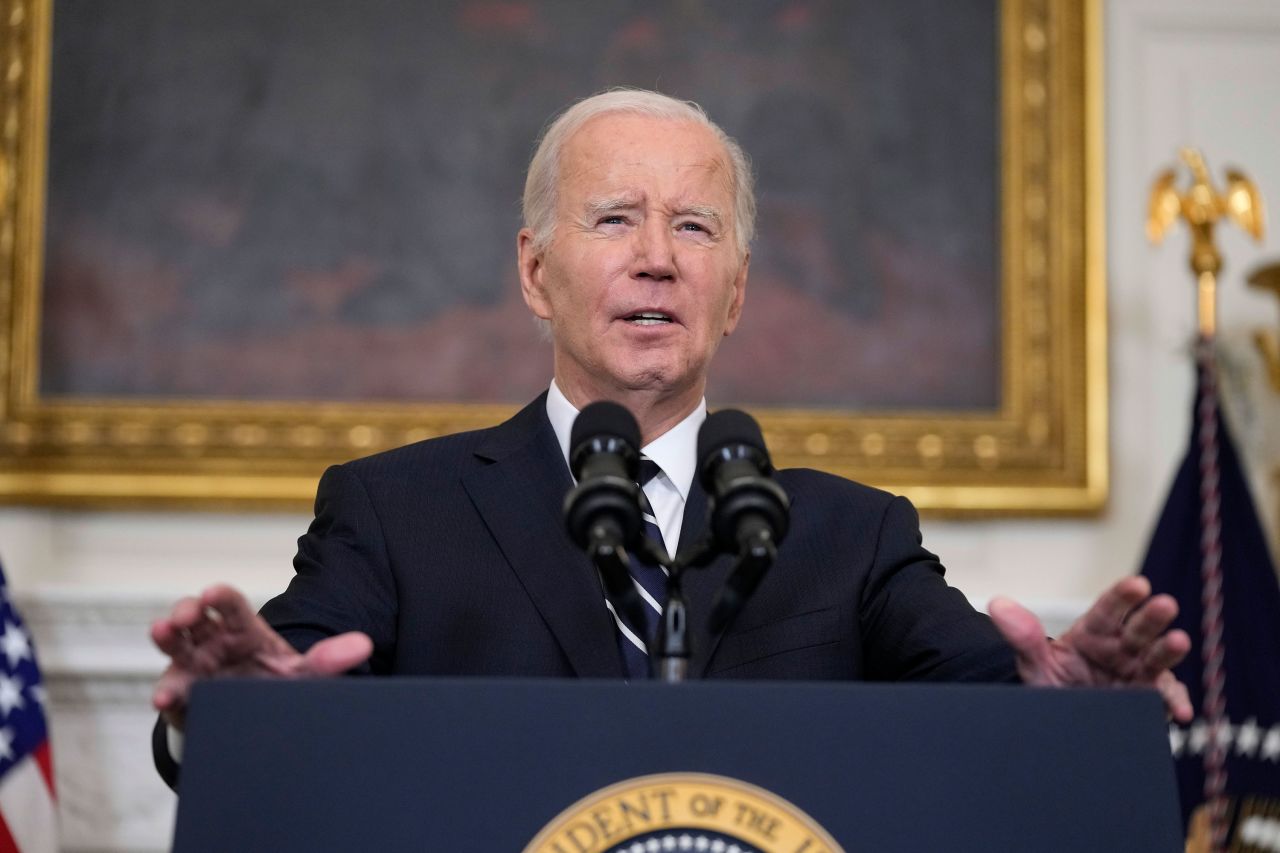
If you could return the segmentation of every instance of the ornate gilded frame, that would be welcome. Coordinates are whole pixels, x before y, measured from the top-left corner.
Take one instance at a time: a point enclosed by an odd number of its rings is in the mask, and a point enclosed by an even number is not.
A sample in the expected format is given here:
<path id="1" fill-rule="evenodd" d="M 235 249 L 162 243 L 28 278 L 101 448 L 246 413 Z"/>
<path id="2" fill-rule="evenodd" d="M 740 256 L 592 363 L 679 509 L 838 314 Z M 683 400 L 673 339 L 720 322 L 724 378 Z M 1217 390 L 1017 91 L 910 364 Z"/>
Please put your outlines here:
<path id="1" fill-rule="evenodd" d="M 1107 493 L 1106 333 L 1103 252 L 1100 30 L 1098 0 L 1001 0 L 1002 360 L 1001 407 L 994 411 L 865 413 L 756 409 L 778 465 L 821 468 L 907 495 L 923 510 L 958 514 L 1071 513 L 1098 509 Z M 0 359 L 0 501 L 67 505 L 305 506 L 325 464 L 436 435 L 493 424 L 510 413 L 510 407 L 485 405 L 388 405 L 171 400 L 143 404 L 116 399 L 47 399 L 37 392 L 52 0 L 0 0 L 0 62 L 5 70 L 0 90 L 0 325 L 7 333 Z"/>

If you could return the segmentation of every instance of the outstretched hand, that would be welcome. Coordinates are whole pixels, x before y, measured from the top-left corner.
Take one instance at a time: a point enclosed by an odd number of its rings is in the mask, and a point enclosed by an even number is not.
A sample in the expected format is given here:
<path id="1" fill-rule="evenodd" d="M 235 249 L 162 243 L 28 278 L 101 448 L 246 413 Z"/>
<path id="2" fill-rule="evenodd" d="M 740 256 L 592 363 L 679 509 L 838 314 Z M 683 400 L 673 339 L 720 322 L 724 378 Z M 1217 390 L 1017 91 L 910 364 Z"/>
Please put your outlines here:
<path id="1" fill-rule="evenodd" d="M 1191 640 L 1183 630 L 1168 630 L 1179 612 L 1174 598 L 1164 594 L 1152 596 L 1149 582 L 1142 576 L 1132 576 L 1115 583 L 1057 640 L 1048 639 L 1038 618 L 1031 611 L 1007 598 L 992 599 L 988 609 L 993 622 L 1016 651 L 1018 672 L 1026 684 L 1045 686 L 1145 686 L 1157 688 L 1171 717 L 1181 723 L 1189 723 L 1194 714 L 1186 688 L 1170 671 L 1190 650 Z"/>
<path id="2" fill-rule="evenodd" d="M 155 621 L 151 629 L 152 640 L 172 661 L 158 681 L 153 694 L 153 704 L 171 727 L 182 730 L 191 687 L 200 679 L 223 676 L 261 676 L 292 677 L 338 675 L 364 662 L 372 653 L 372 642 L 364 633 L 350 632 L 320 641 L 301 655 L 254 611 L 243 594 L 230 586 L 220 585 L 205 590 L 198 598 L 184 598 L 175 604 L 169 616 Z"/>

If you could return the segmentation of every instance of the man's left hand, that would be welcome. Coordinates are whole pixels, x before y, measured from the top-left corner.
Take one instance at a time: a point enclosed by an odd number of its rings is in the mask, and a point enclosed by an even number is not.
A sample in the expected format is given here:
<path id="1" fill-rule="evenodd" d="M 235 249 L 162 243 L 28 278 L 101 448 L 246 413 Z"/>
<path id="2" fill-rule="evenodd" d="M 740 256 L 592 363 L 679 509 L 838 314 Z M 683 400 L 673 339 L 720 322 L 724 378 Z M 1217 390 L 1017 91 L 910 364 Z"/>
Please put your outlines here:
<path id="1" fill-rule="evenodd" d="M 1191 640 L 1183 630 L 1168 630 L 1179 612 L 1174 598 L 1164 594 L 1152 596 L 1148 579 L 1132 575 L 1114 584 L 1057 640 L 1048 639 L 1038 618 L 1032 612 L 1005 597 L 991 600 L 988 610 L 993 622 L 1016 651 L 1018 672 L 1026 684 L 1042 686 L 1148 686 L 1159 690 L 1169 715 L 1178 722 L 1189 723 L 1194 714 L 1186 688 L 1170 671 L 1190 650 Z"/>

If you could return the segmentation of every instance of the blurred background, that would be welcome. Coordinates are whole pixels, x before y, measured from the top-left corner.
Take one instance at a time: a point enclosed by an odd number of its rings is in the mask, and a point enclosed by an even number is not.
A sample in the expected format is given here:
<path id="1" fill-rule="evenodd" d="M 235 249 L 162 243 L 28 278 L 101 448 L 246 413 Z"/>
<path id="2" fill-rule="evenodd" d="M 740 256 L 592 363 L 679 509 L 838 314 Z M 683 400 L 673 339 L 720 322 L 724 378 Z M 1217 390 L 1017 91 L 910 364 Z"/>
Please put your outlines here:
<path id="1" fill-rule="evenodd" d="M 990 157 L 995 119 L 995 5 L 989 2 L 900 4 L 898 17 L 861 18 L 838 3 L 748 3 L 732 27 L 690 27 L 700 4 L 676 4 L 640 25 L 626 3 L 586 12 L 574 4 L 484 3 L 448 7 L 465 39 L 439 33 L 436 4 L 319 4 L 318 16 L 399 16 L 395 43 L 333 45 L 321 55 L 289 52 L 320 37 L 297 32 L 267 4 L 57 2 L 53 57 L 70 56 L 64 80 L 54 73 L 50 136 L 47 308 L 64 333 L 42 341 L 43 393 L 297 397 L 525 400 L 546 384 L 549 366 L 517 300 L 512 251 L 524 159 L 550 109 L 617 81 L 642 82 L 700 101 L 700 86 L 737 94 L 703 102 L 753 154 L 761 173 L 762 238 L 747 309 L 767 317 L 784 292 L 805 300 L 798 317 L 835 316 L 819 345 L 825 361 L 852 365 L 835 384 L 812 383 L 799 390 L 808 405 L 987 407 L 997 404 L 995 193 L 988 181 L 960 181 L 953 194 L 895 195 L 902 170 L 955 170 L 957 159 Z M 996 593 L 1023 600 L 1059 631 L 1112 580 L 1137 571 L 1190 430 L 1195 306 L 1185 227 L 1154 248 L 1143 235 L 1150 183 L 1185 144 L 1202 149 L 1217 180 L 1226 165 L 1243 167 L 1275 210 L 1280 195 L 1280 6 L 1275 0 L 1103 0 L 1110 481 L 1107 507 L 1089 518 L 924 520 L 925 545 L 943 557 L 949 579 L 981 607 Z M 308 513 L 80 510 L 0 507 L 0 551 L 12 596 L 33 632 L 48 693 L 63 850 L 166 850 L 176 801 L 150 768 L 150 685 L 163 663 L 147 641 L 147 625 L 175 599 L 219 580 L 237 584 L 260 602 L 284 587 Z M 1275 224 L 1259 245 L 1234 228 L 1221 228 L 1220 361 L 1223 399 L 1273 554 L 1280 527 L 1280 398 L 1252 339 L 1258 329 L 1280 332 L 1278 295 L 1246 285 L 1247 273 L 1280 260 Z M 883 362 L 876 328 L 946 339 L 953 374 L 896 377 L 864 366 Z M 791 376 L 767 374 L 750 339 L 734 343 L 713 393 L 750 402 L 772 403 Z M 314 364 L 315 343 L 340 336 L 361 353 L 381 346 L 405 368 L 369 375 Z M 949 310 L 897 322 L 890 293 L 933 284 L 943 275 L 964 320 Z M 449 111 L 471 91 L 501 100 L 462 111 L 473 122 L 448 135 L 399 108 L 394 96 Z M 506 359 L 431 385 L 412 367 L 473 339 L 460 364 L 502 353 Z M 173 232 L 170 248 L 199 281 L 166 279 L 167 256 L 143 257 L 129 242 L 136 229 Z M 203 37 L 138 57 L 130 48 L 149 32 L 180 24 Z M 117 173 L 96 173 L 77 152 L 105 135 L 120 145 Z M 473 80 L 448 75 L 466 53 L 483 48 L 505 56 Z M 778 80 L 776 70 L 792 51 L 817 53 L 814 78 Z M 316 89 L 313 62 L 348 63 L 347 87 Z M 151 283 L 118 306 L 102 296 L 112 275 Z M 420 54 L 423 76 L 406 79 L 369 59 Z M 275 285 L 266 289 L 225 259 L 232 243 L 243 262 L 273 268 Z M 894 107 L 858 110 L 904 93 L 935 108 L 922 116 Z M 816 136 L 837 140 L 850 157 L 824 159 L 801 141 Z M 872 164 L 840 176 L 853 193 L 829 193 L 824 178 L 851 162 Z M 198 108 L 172 102 L 175 78 L 197 85 Z M 387 219 L 415 221 L 418 240 L 391 239 Z M 369 138 L 395 141 L 389 161 L 371 162 Z M 721 52 L 697 74 L 681 58 L 709 48 Z M 333 254 L 345 222 L 358 232 L 357 247 Z M 466 298 L 415 283 L 464 281 Z M 123 179 L 149 202 L 137 205 L 110 188 Z M 280 87 L 254 91 L 261 68 L 274 68 Z M 247 121 L 237 109 L 248 98 L 272 118 Z M 911 50 L 951 74 L 918 74 Z M 856 231 L 856 241 L 821 236 L 833 222 Z M 136 331 L 151 311 L 169 336 Z M 140 352 L 155 369 L 145 377 L 130 370 Z M 320 208 L 342 209 L 339 220 L 309 219 Z M 123 74 L 134 100 L 112 97 Z M 821 222 L 796 219 L 818 204 Z M 368 103 L 371 92 L 388 92 L 388 103 Z M 817 232 L 816 249 L 794 235 Z"/>

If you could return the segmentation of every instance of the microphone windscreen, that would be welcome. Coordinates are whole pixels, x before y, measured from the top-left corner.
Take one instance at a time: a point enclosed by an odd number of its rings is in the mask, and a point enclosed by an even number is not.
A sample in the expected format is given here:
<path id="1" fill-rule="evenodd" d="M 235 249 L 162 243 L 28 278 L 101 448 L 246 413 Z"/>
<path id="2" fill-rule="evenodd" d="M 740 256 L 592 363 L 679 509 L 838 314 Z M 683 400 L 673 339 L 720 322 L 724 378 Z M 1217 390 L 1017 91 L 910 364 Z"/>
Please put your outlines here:
<path id="1" fill-rule="evenodd" d="M 622 440 L 636 452 L 640 446 L 640 431 L 636 420 L 629 410 L 617 403 L 610 401 L 600 401 L 589 404 L 581 410 L 574 422 L 571 431 L 571 457 L 576 455 L 577 449 L 585 442 L 598 438 L 610 437 Z"/>
<path id="2" fill-rule="evenodd" d="M 708 457 L 723 447 L 734 444 L 745 444 L 755 448 L 767 459 L 767 450 L 761 430 L 754 418 L 741 410 L 731 409 L 723 409 L 708 415 L 698 434 L 697 455 L 700 468 L 705 465 Z"/>

